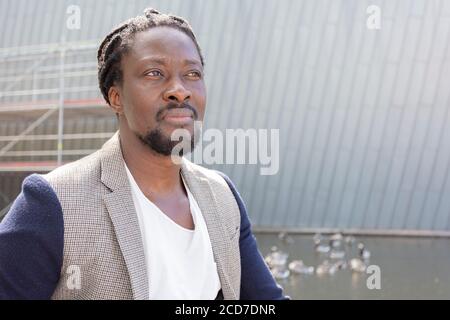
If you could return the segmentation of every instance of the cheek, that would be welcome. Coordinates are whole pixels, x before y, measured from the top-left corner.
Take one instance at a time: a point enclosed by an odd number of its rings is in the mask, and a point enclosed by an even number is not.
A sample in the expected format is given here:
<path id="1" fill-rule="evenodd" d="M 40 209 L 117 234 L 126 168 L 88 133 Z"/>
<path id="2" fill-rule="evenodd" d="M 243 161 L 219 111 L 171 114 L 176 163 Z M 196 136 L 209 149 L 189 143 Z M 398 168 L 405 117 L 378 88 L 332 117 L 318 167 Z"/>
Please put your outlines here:
<path id="1" fill-rule="evenodd" d="M 156 113 L 158 104 L 154 97 L 149 90 L 145 90 L 145 89 L 135 86 L 131 87 L 125 88 L 124 93 L 125 98 L 124 101 L 124 108 L 128 121 L 133 122 L 133 126 L 137 126 L 141 128 L 149 126 L 154 120 Z M 130 122 L 130 127 L 132 124 Z"/>
<path id="2" fill-rule="evenodd" d="M 203 86 L 203 88 L 200 88 L 197 93 L 197 106 L 199 115 L 203 120 L 203 116 L 205 112 L 206 106 L 207 97 L 206 94 L 206 90 Z"/>
<path id="3" fill-rule="evenodd" d="M 127 89 L 126 93 L 127 99 L 130 103 L 130 107 L 134 108 L 135 109 L 145 109 L 145 108 L 149 103 L 149 99 L 151 96 L 151 92 L 150 92 L 144 88 L 136 86 L 134 86 Z"/>

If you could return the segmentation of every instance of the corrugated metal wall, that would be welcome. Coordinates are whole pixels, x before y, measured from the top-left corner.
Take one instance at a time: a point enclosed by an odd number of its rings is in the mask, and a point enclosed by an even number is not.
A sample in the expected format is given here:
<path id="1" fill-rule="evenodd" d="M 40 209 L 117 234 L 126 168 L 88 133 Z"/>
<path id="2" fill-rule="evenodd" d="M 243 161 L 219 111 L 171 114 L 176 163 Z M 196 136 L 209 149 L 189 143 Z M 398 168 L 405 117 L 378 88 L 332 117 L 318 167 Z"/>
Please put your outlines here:
<path id="1" fill-rule="evenodd" d="M 450 55 L 448 49 L 450 25 L 450 1 L 416 0 L 365 1 L 355 0 L 265 0 L 89 1 L 44 1 L 2 0 L 0 4 L 1 48 L 59 42 L 64 32 L 66 41 L 100 39 L 117 23 L 140 12 L 148 5 L 187 17 L 192 24 L 205 53 L 208 92 L 207 128 L 280 128 L 280 172 L 273 176 L 261 176 L 257 165 L 224 165 L 215 167 L 229 174 L 238 186 L 246 201 L 254 225 L 311 228 L 333 228 L 450 230 L 450 182 L 449 175 L 450 153 L 450 117 L 449 112 Z M 79 5 L 81 9 L 81 30 L 64 29 L 67 5 Z M 366 28 L 367 7 L 373 4 L 381 8 L 381 29 L 376 31 Z M 95 51 L 89 57 L 95 62 Z"/>

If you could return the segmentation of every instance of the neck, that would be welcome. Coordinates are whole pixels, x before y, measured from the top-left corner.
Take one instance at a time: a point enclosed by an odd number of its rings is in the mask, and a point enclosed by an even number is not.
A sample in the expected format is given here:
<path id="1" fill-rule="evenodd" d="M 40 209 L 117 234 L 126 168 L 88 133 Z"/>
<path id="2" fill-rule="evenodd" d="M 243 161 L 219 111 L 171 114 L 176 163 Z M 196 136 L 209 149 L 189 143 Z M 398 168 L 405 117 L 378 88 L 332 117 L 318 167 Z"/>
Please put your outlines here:
<path id="1" fill-rule="evenodd" d="M 181 187 L 180 166 L 176 164 L 172 161 L 171 156 L 165 156 L 158 154 L 142 143 L 136 135 L 128 129 L 122 130 L 122 127 L 119 132 L 121 148 L 124 159 L 127 166 L 136 181 L 140 187 L 157 194 L 166 194 L 177 190 Z"/>

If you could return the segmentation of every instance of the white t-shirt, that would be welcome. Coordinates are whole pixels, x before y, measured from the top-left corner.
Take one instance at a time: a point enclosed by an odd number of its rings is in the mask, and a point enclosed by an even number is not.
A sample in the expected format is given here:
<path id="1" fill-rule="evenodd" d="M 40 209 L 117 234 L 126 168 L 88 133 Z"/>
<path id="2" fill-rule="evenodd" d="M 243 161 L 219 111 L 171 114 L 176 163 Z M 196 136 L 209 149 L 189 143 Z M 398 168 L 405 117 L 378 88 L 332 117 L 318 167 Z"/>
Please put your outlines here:
<path id="1" fill-rule="evenodd" d="M 197 203 L 184 182 L 184 186 L 187 191 L 191 212 L 195 226 L 193 230 L 186 229 L 175 222 L 165 214 L 143 194 L 126 165 L 125 165 L 140 226 L 143 242 L 149 282 L 149 299 L 182 300 L 211 300 L 215 299 L 221 286 L 206 224 Z"/>

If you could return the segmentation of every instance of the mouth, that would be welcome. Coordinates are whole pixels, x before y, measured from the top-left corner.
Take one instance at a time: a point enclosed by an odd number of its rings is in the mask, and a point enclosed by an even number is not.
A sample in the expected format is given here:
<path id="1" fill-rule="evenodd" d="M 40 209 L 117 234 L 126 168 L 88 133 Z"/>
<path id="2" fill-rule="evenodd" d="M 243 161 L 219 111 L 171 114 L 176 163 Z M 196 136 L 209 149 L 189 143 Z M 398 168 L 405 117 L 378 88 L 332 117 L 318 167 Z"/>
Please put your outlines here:
<path id="1" fill-rule="evenodd" d="M 189 124 L 194 120 L 193 117 L 193 113 L 191 110 L 183 108 L 178 108 L 176 109 L 172 109 L 168 111 L 167 112 L 164 116 L 163 121 L 167 122 L 173 125 L 180 126 Z"/>

